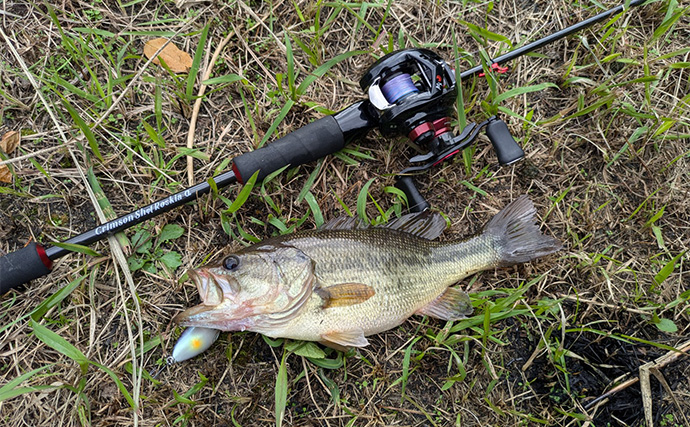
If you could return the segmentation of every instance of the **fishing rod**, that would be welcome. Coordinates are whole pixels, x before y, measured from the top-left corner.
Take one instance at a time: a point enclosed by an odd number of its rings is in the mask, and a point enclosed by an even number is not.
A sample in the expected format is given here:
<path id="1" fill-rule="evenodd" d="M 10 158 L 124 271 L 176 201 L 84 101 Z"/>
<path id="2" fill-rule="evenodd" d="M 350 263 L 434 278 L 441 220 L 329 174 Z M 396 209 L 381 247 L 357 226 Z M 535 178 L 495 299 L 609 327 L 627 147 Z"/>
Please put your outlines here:
<path id="1" fill-rule="evenodd" d="M 458 136 L 454 135 L 450 126 L 450 120 L 457 95 L 457 84 L 454 70 L 437 54 L 428 49 L 405 49 L 388 54 L 374 63 L 359 81 L 360 88 L 368 94 L 368 99 L 357 102 L 332 115 L 321 118 L 263 147 L 234 158 L 231 170 L 210 179 L 215 183 L 204 182 L 176 193 L 68 239 L 63 243 L 86 246 L 194 200 L 210 192 L 212 187 L 221 188 L 236 183 L 243 184 L 257 172 L 257 181 L 286 166 L 294 167 L 315 161 L 340 150 L 352 141 L 361 138 L 370 130 L 378 128 L 383 135 L 406 135 L 415 144 L 430 151 L 409 160 L 414 164 L 399 174 L 396 184 L 408 197 L 408 204 L 413 212 L 422 210 L 429 206 L 416 187 L 410 175 L 437 165 L 452 157 L 474 141 L 481 130 L 485 130 L 501 165 L 511 164 L 521 159 L 525 154 L 510 133 L 505 122 L 494 116 L 479 124 L 469 124 Z M 70 250 L 57 246 L 45 246 L 32 242 L 23 248 L 0 257 L 0 295 L 51 272 L 54 260 L 69 254 Z M 494 68 L 624 11 L 627 7 L 640 6 L 649 0 L 632 0 L 497 57 L 491 60 L 490 68 Z M 461 81 L 484 71 L 481 65 L 459 73 Z"/>

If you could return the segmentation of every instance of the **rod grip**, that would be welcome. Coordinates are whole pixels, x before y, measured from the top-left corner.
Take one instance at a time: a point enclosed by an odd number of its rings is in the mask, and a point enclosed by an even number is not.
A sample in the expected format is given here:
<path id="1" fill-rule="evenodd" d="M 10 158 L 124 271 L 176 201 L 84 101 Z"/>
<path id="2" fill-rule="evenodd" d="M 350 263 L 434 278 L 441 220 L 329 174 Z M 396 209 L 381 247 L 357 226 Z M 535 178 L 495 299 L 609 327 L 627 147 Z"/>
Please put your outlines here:
<path id="1" fill-rule="evenodd" d="M 245 183 L 258 169 L 259 173 L 257 181 L 263 180 L 266 176 L 283 167 L 289 165 L 293 167 L 314 161 L 340 150 L 345 147 L 345 138 L 339 124 L 333 116 L 326 116 L 298 129 L 283 137 L 259 149 L 241 155 L 235 158 L 233 168 L 239 182 Z"/>
<path id="2" fill-rule="evenodd" d="M 11 290 L 34 279 L 41 277 L 50 273 L 52 266 L 52 262 L 45 254 L 44 248 L 33 241 L 23 248 L 0 257 L 0 296 Z"/>

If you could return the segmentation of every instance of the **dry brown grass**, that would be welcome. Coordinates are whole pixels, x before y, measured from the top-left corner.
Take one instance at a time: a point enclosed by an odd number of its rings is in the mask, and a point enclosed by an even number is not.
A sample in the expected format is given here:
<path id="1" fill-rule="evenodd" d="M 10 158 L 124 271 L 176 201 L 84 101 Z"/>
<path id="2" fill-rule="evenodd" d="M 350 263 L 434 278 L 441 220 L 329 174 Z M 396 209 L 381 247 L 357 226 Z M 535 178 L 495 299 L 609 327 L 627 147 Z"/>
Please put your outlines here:
<path id="1" fill-rule="evenodd" d="M 639 367 L 689 339 L 687 257 L 681 257 L 672 273 L 656 287 L 653 280 L 667 262 L 689 248 L 690 79 L 687 68 L 690 21 L 687 10 L 672 29 L 653 39 L 670 2 L 662 1 L 630 11 L 608 27 L 597 26 L 515 61 L 499 82 L 499 92 L 548 81 L 560 87 L 511 98 L 500 105 L 522 117 L 533 111 L 530 125 L 504 115 L 527 157 L 514 167 L 499 168 L 487 143 L 479 142 L 468 172 L 460 158 L 418 179 L 431 204 L 453 220 L 445 238 L 477 232 L 492 214 L 519 195 L 527 192 L 538 207 L 545 230 L 563 240 L 566 248 L 557 256 L 528 265 L 481 274 L 469 285 L 480 303 L 477 313 L 534 279 L 535 283 L 504 311 L 509 318 L 457 332 L 452 346 L 437 338 L 445 324 L 416 317 L 394 330 L 371 338 L 372 345 L 346 359 L 345 367 L 325 371 L 295 354 L 287 359 L 289 392 L 285 424 L 305 426 L 446 425 L 644 425 L 640 384 L 635 384 L 589 408 L 587 404 L 613 386 L 619 376 L 637 377 Z M 193 180 L 203 182 L 227 159 L 256 148 L 287 99 L 277 82 L 287 80 L 285 34 L 291 37 L 298 83 L 321 63 L 341 53 L 360 49 L 370 51 L 342 62 L 312 84 L 277 128 L 276 137 L 363 98 L 356 82 L 385 47 L 429 46 L 451 61 L 455 30 L 459 46 L 473 53 L 480 47 L 458 20 L 468 21 L 515 40 L 528 41 L 591 15 L 590 2 L 575 5 L 568 1 L 436 2 L 400 1 L 363 5 L 296 1 L 259 2 L 203 1 L 181 9 L 168 0 L 121 2 L 100 0 L 51 2 L 57 23 L 43 2 L 3 1 L 2 28 L 7 35 L 0 56 L 0 131 L 21 130 L 22 149 L 9 158 L 29 155 L 28 159 L 11 161 L 15 183 L 0 186 L 0 253 L 16 250 L 32 239 L 46 243 L 63 240 L 99 224 L 82 173 L 92 167 L 117 215 L 125 214 L 187 185 L 185 157 L 167 164 L 186 144 L 194 100 L 184 100 L 184 85 L 142 56 L 143 44 L 158 32 L 175 33 L 174 44 L 193 55 L 203 26 L 211 25 L 201 70 L 222 39 L 233 33 L 215 65 L 213 76 L 236 73 L 248 80 L 206 92 L 196 124 L 193 144 L 210 158 L 193 162 Z M 182 267 L 171 272 L 158 262 L 156 271 L 128 273 L 112 242 L 93 245 L 102 257 L 73 254 L 57 261 L 53 273 L 3 297 L 0 330 L 0 387 L 30 370 L 49 365 L 21 385 L 54 387 L 0 401 L 0 418 L 5 425 L 266 425 L 274 423 L 274 387 L 283 349 L 270 347 L 257 333 L 226 333 L 205 355 L 162 371 L 160 384 L 145 377 L 170 353 L 179 332 L 170 320 L 179 310 L 197 303 L 196 290 L 182 278 L 183 272 L 239 245 L 221 229 L 220 214 L 227 206 L 217 198 L 205 198 L 150 221 L 144 227 L 156 236 L 167 223 L 185 227 L 185 235 L 162 246 L 182 254 Z M 324 160 L 311 189 L 326 219 L 343 214 L 338 198 L 353 211 L 361 187 L 375 177 L 370 193 L 386 210 L 396 202 L 383 188 L 394 183 L 391 174 L 404 168 L 412 150 L 399 138 L 383 138 L 375 132 L 352 146 L 374 158 L 352 166 L 333 156 Z M 259 239 L 277 233 L 276 227 L 261 224 L 272 215 L 290 224 L 309 214 L 307 202 L 295 202 L 314 164 L 282 175 L 266 185 L 266 193 L 282 210 L 278 214 L 256 190 L 238 213 L 237 224 Z M 84 274 L 84 278 L 67 299 L 46 313 L 41 322 L 94 361 L 112 370 L 139 405 L 133 411 L 111 377 L 93 364 L 84 375 L 76 362 L 35 338 L 26 315 L 59 289 Z M 655 425 L 688 425 L 690 362 L 681 357 L 658 369 L 670 388 L 652 379 Z M 485 79 L 464 85 L 469 120 L 483 120 L 480 103 L 491 95 Z M 104 161 L 96 159 L 62 102 L 61 96 L 93 127 Z M 458 353 L 467 377 L 442 391 L 446 379 L 461 372 L 449 350 Z M 28 66 L 48 104 L 42 103 L 10 45 Z M 653 322 L 652 314 L 675 323 L 677 332 L 663 332 Z M 155 145 L 142 126 L 143 121 L 156 128 L 166 147 Z M 411 351 L 410 371 L 402 394 L 405 353 L 417 336 Z M 100 41 L 80 28 L 113 32 Z M 334 404 L 326 380 L 336 384 L 341 398 Z M 209 381 L 185 399 L 176 399 L 202 380 Z M 598 108 L 579 116 L 576 112 L 607 98 Z M 487 193 L 484 197 L 462 184 L 465 180 Z M 487 51 L 494 55 L 501 44 L 488 41 Z M 106 81 L 125 76 L 107 93 Z M 632 81 L 646 76 L 659 76 L 654 82 Z M 220 192 L 232 200 L 239 188 Z M 142 354 L 135 349 L 160 339 Z M 300 228 L 314 227 L 311 215 Z M 307 54 L 297 40 L 314 51 Z M 378 215 L 372 202 L 367 212 Z"/>

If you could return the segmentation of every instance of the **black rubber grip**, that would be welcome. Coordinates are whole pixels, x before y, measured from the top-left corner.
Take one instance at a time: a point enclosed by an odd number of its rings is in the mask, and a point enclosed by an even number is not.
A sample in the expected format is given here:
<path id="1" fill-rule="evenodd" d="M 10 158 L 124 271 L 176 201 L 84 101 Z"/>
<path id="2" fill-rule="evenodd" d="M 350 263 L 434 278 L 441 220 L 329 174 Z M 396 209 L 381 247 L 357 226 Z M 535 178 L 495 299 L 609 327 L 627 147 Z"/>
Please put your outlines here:
<path id="1" fill-rule="evenodd" d="M 0 257 L 0 295 L 4 294 L 8 291 L 32 280 L 41 277 L 50 273 L 51 269 L 45 265 L 44 258 L 49 265 L 53 264 L 45 255 L 43 248 L 32 241 L 30 244 L 19 250 Z"/>
<path id="2" fill-rule="evenodd" d="M 509 165 L 523 158 L 525 153 L 515 140 L 509 130 L 505 122 L 499 119 L 495 119 L 490 121 L 486 129 L 486 133 L 496 152 L 499 163 L 504 166 Z"/>
<path id="3" fill-rule="evenodd" d="M 399 189 L 405 193 L 407 197 L 408 207 L 411 212 L 422 212 L 430 208 L 430 205 L 418 190 L 414 180 L 411 176 L 400 176 L 395 183 L 395 187 Z"/>
<path id="4" fill-rule="evenodd" d="M 235 158 L 233 167 L 239 182 L 244 183 L 259 169 L 258 181 L 262 180 L 271 173 L 287 165 L 294 167 L 317 160 L 342 149 L 346 145 L 342 130 L 333 116 L 326 116 L 298 129 L 283 137 L 259 149 L 239 156 Z"/>

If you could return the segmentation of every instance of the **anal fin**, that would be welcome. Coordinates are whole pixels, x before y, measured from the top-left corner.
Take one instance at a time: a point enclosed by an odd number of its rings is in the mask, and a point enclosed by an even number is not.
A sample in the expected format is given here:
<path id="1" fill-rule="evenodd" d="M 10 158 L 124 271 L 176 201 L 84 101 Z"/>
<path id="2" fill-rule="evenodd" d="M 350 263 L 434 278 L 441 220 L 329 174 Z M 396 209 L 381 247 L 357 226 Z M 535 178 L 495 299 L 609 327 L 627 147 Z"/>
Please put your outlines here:
<path id="1" fill-rule="evenodd" d="M 455 320 L 463 318 L 472 313 L 473 309 L 468 295 L 464 292 L 454 288 L 448 288 L 438 297 L 426 306 L 417 311 L 416 314 L 425 315 L 443 320 Z"/>
<path id="2" fill-rule="evenodd" d="M 368 340 L 364 336 L 363 332 L 360 328 L 355 330 L 332 332 L 321 335 L 322 341 L 323 344 L 338 349 L 337 345 L 345 348 L 354 347 L 363 347 L 369 344 Z M 331 344 L 335 344 L 337 346 L 332 346 Z"/>
<path id="3" fill-rule="evenodd" d="M 316 292 L 324 301 L 322 308 L 341 307 L 359 304 L 371 298 L 375 293 L 374 289 L 368 285 L 357 283 L 343 283 L 321 288 L 317 288 Z"/>

